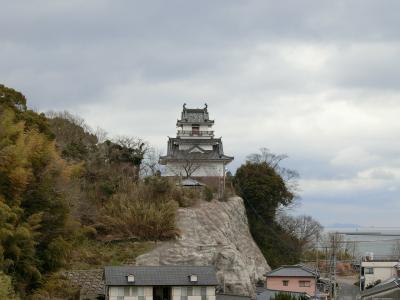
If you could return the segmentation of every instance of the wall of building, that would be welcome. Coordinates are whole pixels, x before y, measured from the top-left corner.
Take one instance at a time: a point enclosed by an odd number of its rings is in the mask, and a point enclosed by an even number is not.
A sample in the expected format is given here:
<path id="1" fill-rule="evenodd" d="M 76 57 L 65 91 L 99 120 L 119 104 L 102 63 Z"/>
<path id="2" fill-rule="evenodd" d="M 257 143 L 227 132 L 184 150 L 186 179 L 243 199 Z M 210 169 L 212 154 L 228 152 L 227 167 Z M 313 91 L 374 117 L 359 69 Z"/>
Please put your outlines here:
<path id="1" fill-rule="evenodd" d="M 179 146 L 179 150 L 188 150 L 194 146 L 198 144 L 180 144 Z M 203 149 L 203 150 L 207 150 L 209 151 L 213 150 L 213 146 L 211 145 L 200 145 L 199 147 Z"/>
<path id="2" fill-rule="evenodd" d="M 200 131 L 211 131 L 211 126 L 205 125 L 200 125 L 199 128 Z M 187 131 L 191 131 L 192 129 L 192 125 L 190 125 L 186 124 L 182 126 L 182 130 Z"/>
<path id="3" fill-rule="evenodd" d="M 224 174 L 224 164 L 221 162 L 211 162 L 209 163 L 198 163 L 199 167 L 190 175 L 193 177 L 199 177 L 218 176 L 222 177 Z M 181 173 L 181 176 L 186 176 L 186 174 L 183 168 L 184 164 L 180 163 L 175 163 L 169 162 L 166 166 L 163 173 L 163 176 L 179 176 Z M 195 162 L 194 165 L 198 165 Z"/>
<path id="4" fill-rule="evenodd" d="M 268 277 L 267 280 L 267 288 L 269 289 L 282 291 L 306 293 L 312 297 L 315 293 L 315 279 L 311 277 L 310 278 L 300 277 Z M 300 287 L 300 281 L 309 281 L 311 286 L 307 287 Z M 286 286 L 283 285 L 283 281 L 288 281 L 288 285 Z"/>
<path id="5" fill-rule="evenodd" d="M 123 287 L 116 286 L 113 286 L 109 287 L 108 292 L 109 300 L 153 300 L 153 287 L 147 287 L 125 286 L 121 286 Z"/>
<path id="6" fill-rule="evenodd" d="M 395 265 L 399 263 L 397 262 L 383 262 L 374 261 L 370 262 L 362 262 L 361 268 L 362 266 L 364 269 L 364 274 L 365 282 L 364 286 L 367 287 L 366 286 L 375 282 L 378 280 L 384 281 L 391 278 L 396 276 L 397 274 L 395 267 Z M 365 268 L 373 268 L 373 274 L 366 274 L 365 272 Z"/>
<path id="7" fill-rule="evenodd" d="M 188 287 L 184 286 L 186 287 L 173 287 L 172 290 L 172 299 L 170 300 L 215 300 L 215 287 L 209 286 L 208 287 L 204 286 L 203 287 L 197 286 L 192 286 Z"/>
<path id="8" fill-rule="evenodd" d="M 153 287 L 120 286 L 110 286 L 108 290 L 108 294 L 109 300 L 153 300 Z M 171 300 L 215 300 L 215 286 L 186 286 L 182 287 L 171 287 Z"/>

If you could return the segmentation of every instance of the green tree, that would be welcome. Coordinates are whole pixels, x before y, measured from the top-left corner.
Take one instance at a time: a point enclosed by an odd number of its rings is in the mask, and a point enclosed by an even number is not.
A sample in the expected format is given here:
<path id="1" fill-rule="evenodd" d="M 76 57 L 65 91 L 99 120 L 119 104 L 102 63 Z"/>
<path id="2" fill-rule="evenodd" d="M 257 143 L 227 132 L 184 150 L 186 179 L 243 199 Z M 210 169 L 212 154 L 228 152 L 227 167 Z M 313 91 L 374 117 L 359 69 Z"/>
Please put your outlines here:
<path id="1" fill-rule="evenodd" d="M 0 271 L 0 299 L 14 300 L 18 300 L 19 298 L 15 293 L 11 280 L 11 277 L 7 275 Z"/>
<path id="2" fill-rule="evenodd" d="M 50 138 L 55 138 L 51 131 L 48 121 L 46 117 L 43 113 L 37 113 L 27 108 L 27 102 L 25 96 L 20 92 L 13 89 L 0 84 L 0 105 L 4 108 L 6 107 L 12 110 L 14 113 L 16 121 L 23 121 L 26 130 L 31 129 L 35 129 L 40 132 L 45 134 Z"/>
<path id="3" fill-rule="evenodd" d="M 244 165 L 243 165 L 237 170 L 234 181 L 236 190 L 239 194 L 246 202 L 251 207 L 269 224 L 273 222 L 277 210 L 280 205 L 285 206 L 291 204 L 295 196 L 287 187 L 283 179 L 276 171 L 276 170 L 265 162 L 255 163 L 248 162 Z"/>
<path id="4" fill-rule="evenodd" d="M 47 134 L 41 132 L 39 126 L 27 126 L 23 119 L 26 114 L 15 113 L 19 110 L 10 108 L 11 102 L 7 102 L 1 102 L 0 109 L 0 256 L 1 270 L 12 277 L 22 297 L 25 291 L 39 286 L 43 274 L 53 270 L 61 265 L 65 256 L 59 255 L 49 255 L 55 250 L 54 241 L 65 241 L 62 248 L 63 253 L 68 251 L 68 244 L 65 240 L 68 211 L 62 188 L 68 177 L 69 168 L 58 155 L 54 143 Z M 24 103 L 21 99 L 13 101 L 24 109 Z"/>
<path id="5" fill-rule="evenodd" d="M 297 263 L 300 256 L 299 240 L 292 233 L 285 231 L 283 227 L 276 222 L 275 218 L 278 208 L 287 206 L 293 203 L 295 198 L 295 194 L 288 186 L 285 180 L 278 172 L 277 164 L 272 164 L 267 160 L 258 158 L 257 160 L 250 161 L 238 168 L 234 178 L 234 185 L 237 192 L 244 200 L 245 205 L 251 232 L 253 237 L 272 267 L 274 267 L 284 264 Z"/>

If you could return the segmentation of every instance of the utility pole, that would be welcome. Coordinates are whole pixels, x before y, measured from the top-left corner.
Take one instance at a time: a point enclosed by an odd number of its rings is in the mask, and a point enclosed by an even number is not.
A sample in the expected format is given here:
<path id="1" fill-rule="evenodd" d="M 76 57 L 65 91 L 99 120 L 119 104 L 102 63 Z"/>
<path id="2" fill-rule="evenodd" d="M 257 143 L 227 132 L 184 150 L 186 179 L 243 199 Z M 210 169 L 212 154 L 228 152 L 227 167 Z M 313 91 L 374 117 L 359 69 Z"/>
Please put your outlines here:
<path id="1" fill-rule="evenodd" d="M 331 240 L 331 247 L 330 268 L 330 289 L 331 299 L 337 299 L 336 278 L 336 271 L 337 259 L 336 255 L 337 249 L 337 243 L 338 233 L 336 232 L 332 235 Z"/>
<path id="2" fill-rule="evenodd" d="M 315 273 L 315 285 L 314 296 L 316 300 L 317 298 L 317 294 L 318 290 L 317 286 L 319 270 L 319 252 L 318 245 L 318 241 L 317 239 L 316 256 Z"/>

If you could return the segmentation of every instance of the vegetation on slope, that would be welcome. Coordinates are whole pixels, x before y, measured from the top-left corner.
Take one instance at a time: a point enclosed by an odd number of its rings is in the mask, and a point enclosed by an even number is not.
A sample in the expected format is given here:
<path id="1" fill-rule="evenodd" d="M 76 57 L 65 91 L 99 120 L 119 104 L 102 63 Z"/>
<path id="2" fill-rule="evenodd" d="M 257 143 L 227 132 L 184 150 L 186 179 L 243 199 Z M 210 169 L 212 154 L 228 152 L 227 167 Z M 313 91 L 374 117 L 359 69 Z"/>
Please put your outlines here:
<path id="1" fill-rule="evenodd" d="M 0 106 L 0 260 L 1 270 L 13 278 L 13 282 L 24 297 L 24 291 L 36 288 L 40 283 L 43 274 L 57 269 L 65 265 L 70 248 L 70 239 L 73 235 L 70 225 L 73 223 L 68 214 L 68 208 L 63 191 L 63 187 L 68 180 L 70 174 L 73 170 L 73 166 L 69 166 L 61 159 L 56 150 L 55 145 L 48 135 L 48 128 L 40 115 L 35 116 L 33 112 L 27 112 L 24 105 L 24 99 L 17 93 L 1 88 L 9 93 L 0 92 L 2 98 L 8 100 Z M 21 111 L 12 106 L 13 102 L 21 106 Z M 29 117 L 28 121 L 24 122 L 25 115 Z"/>
<path id="2" fill-rule="evenodd" d="M 181 188 L 164 178 L 157 176 L 157 167 L 154 161 L 155 151 L 139 138 L 120 137 L 109 141 L 103 130 L 92 131 L 83 120 L 66 112 L 60 113 L 40 114 L 28 109 L 25 97 L 17 91 L 0 85 L 0 289 L 8 298 L 41 299 L 56 297 L 55 291 L 74 291 L 59 271 L 67 268 L 84 269 L 97 268 L 110 264 L 133 263 L 136 257 L 152 248 L 154 241 L 175 238 L 179 233 L 175 225 L 177 206 L 185 207 L 193 205 L 195 200 L 203 196 L 209 202 L 213 197 L 212 190 L 205 189 L 202 196 L 194 190 Z M 309 242 L 281 223 L 275 215 L 280 208 L 293 202 L 295 195 L 290 179 L 295 174 L 278 167 L 281 156 L 261 156 L 253 155 L 247 163 L 239 168 L 234 178 L 235 188 L 245 201 L 251 232 L 271 266 L 297 262 L 302 248 Z M 144 180 L 139 180 L 139 173 L 144 171 L 150 176 Z"/>
<path id="3" fill-rule="evenodd" d="M 67 268 L 86 268 L 99 267 L 109 264 L 132 263 L 136 256 L 148 251 L 153 245 L 149 240 L 174 238 L 178 233 L 175 226 L 175 218 L 177 207 L 191 202 L 193 197 L 161 177 L 150 178 L 145 181 L 139 180 L 140 167 L 147 149 L 146 143 L 136 138 L 119 138 L 112 141 L 106 139 L 104 133 L 91 131 L 82 120 L 67 113 L 51 113 L 48 117 L 28 109 L 25 97 L 17 91 L 0 85 L 0 279 L 1 289 L 6 291 L 12 300 L 14 290 L 25 300 L 32 294 L 45 295 L 48 287 L 57 286 L 57 271 Z"/>

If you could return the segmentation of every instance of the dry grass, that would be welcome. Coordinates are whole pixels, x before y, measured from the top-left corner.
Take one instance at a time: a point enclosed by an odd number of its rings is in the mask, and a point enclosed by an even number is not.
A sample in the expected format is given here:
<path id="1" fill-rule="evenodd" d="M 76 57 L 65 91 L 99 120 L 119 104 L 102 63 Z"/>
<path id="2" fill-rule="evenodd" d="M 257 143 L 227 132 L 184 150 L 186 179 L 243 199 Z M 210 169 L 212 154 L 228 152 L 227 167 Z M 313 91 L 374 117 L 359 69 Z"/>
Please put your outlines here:
<path id="1" fill-rule="evenodd" d="M 149 251 L 156 246 L 156 242 L 136 242 L 132 241 L 108 242 L 104 242 L 86 239 L 77 243 L 77 244 L 73 251 L 69 268 L 72 269 L 86 269 L 101 268 L 107 265 L 113 265 L 134 264 L 136 257 Z"/>
<path id="2" fill-rule="evenodd" d="M 139 240 L 162 240 L 176 237 L 179 233 L 176 227 L 176 214 L 181 198 L 185 196 L 179 191 L 173 183 L 162 177 L 152 177 L 143 182 L 134 183 L 128 182 L 118 188 L 118 192 L 112 196 L 110 200 L 101 211 L 98 220 L 97 229 L 105 234 L 114 236 L 116 238 L 135 238 Z"/>

